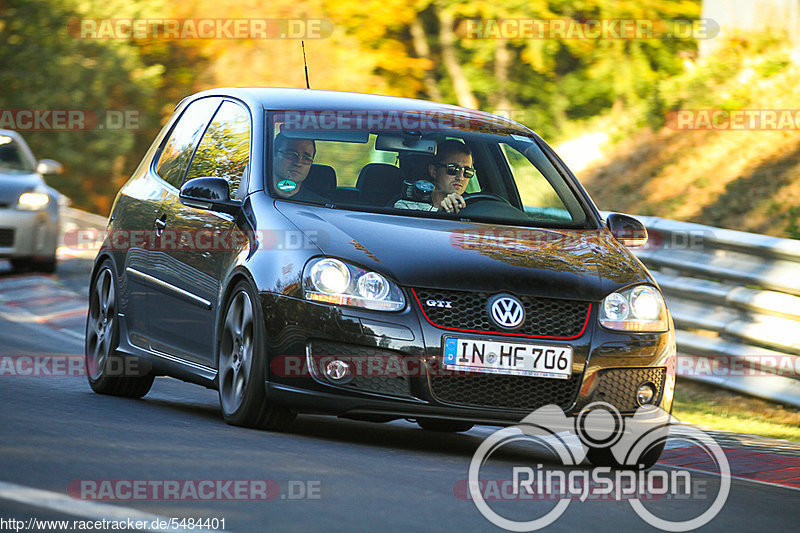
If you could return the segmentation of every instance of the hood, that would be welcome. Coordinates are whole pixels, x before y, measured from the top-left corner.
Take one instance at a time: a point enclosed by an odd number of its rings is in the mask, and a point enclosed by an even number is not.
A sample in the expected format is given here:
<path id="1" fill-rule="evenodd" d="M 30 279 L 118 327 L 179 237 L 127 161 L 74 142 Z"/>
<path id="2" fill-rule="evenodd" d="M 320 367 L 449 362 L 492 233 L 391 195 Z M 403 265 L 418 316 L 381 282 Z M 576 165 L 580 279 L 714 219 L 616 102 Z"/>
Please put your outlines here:
<path id="1" fill-rule="evenodd" d="M 20 195 L 24 192 L 32 191 L 44 185 L 39 174 L 8 171 L 0 170 L 0 204 L 15 205 Z"/>
<path id="2" fill-rule="evenodd" d="M 605 230 L 557 230 L 498 225 L 339 210 L 278 201 L 278 210 L 320 247 L 323 253 L 384 274 L 406 287 L 433 288 L 492 292 L 509 291 L 540 296 L 598 301 L 617 289 L 633 283 L 652 280 L 642 264 Z"/>

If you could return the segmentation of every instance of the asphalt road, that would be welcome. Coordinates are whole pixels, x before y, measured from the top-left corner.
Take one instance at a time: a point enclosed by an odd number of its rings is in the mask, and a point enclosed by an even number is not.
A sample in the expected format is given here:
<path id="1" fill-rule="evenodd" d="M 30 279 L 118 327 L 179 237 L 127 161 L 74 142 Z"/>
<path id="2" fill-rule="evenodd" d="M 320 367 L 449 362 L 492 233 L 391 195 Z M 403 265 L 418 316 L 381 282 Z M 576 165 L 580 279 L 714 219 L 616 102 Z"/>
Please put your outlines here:
<path id="1" fill-rule="evenodd" d="M 70 374 L 71 362 L 83 353 L 82 333 L 89 261 L 72 259 L 61 264 L 57 277 L 0 273 L 0 530 L 45 530 L 47 525 L 29 520 L 70 520 L 69 525 L 50 530 L 81 531 L 86 524 L 71 521 L 107 518 L 217 518 L 217 530 L 245 532 L 300 531 L 503 531 L 485 518 L 463 491 L 471 457 L 479 445 L 495 428 L 480 427 L 458 435 L 427 433 L 408 421 L 379 424 L 316 416 L 300 416 L 287 433 L 272 433 L 227 426 L 221 418 L 216 392 L 168 378 L 157 378 L 150 394 L 138 401 L 93 394 L 83 376 Z M 797 528 L 799 489 L 786 482 L 773 482 L 742 473 L 731 480 L 730 494 L 720 513 L 701 529 L 709 531 L 788 531 Z M 658 530 L 639 518 L 627 501 L 572 501 L 562 516 L 546 529 L 554 531 Z M 694 465 L 692 494 L 681 497 L 661 497 L 644 505 L 663 519 L 688 520 L 708 509 L 720 484 L 720 477 Z M 800 446 L 756 439 L 752 442 L 731 437 L 723 444 L 734 466 L 740 457 L 767 457 L 787 471 L 800 471 Z M 482 479 L 510 479 L 511 468 L 520 465 L 570 472 L 551 457 L 521 444 L 493 457 L 482 471 Z M 177 500 L 129 498 L 119 489 L 136 480 L 149 486 L 175 481 L 198 488 L 202 482 L 216 483 L 216 501 L 198 500 L 186 492 Z M 490 501 L 494 511 L 514 520 L 530 520 L 546 515 L 555 501 Z M 52 357 L 34 376 L 20 375 L 18 363 L 26 356 Z M 218 487 L 225 480 L 262 490 L 250 499 Z M 102 491 L 80 491 L 80 487 L 103 487 L 114 487 L 113 500 L 95 501 Z M 686 450 L 687 444 L 673 438 L 667 450 Z M 662 466 L 664 473 L 676 470 L 677 466 Z"/>

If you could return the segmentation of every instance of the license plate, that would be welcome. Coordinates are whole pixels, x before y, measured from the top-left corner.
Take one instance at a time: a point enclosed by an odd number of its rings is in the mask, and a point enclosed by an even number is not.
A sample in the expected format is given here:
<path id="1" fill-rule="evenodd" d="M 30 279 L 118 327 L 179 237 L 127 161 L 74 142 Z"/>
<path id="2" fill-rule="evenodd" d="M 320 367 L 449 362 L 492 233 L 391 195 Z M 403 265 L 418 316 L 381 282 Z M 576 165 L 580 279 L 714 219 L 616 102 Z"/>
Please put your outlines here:
<path id="1" fill-rule="evenodd" d="M 568 379 L 571 375 L 573 353 L 571 346 L 551 346 L 446 337 L 444 347 L 444 367 L 449 370 L 514 375 L 521 375 L 560 379 Z"/>

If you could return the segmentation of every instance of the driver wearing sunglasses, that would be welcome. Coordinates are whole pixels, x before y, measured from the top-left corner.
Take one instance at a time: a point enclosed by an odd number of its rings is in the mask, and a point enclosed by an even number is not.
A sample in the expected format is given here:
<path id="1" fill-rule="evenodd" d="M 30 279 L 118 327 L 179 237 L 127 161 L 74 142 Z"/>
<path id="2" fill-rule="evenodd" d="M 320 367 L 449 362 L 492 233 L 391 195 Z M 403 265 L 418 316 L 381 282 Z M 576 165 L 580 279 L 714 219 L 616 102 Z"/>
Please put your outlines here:
<path id="1" fill-rule="evenodd" d="M 428 167 L 429 180 L 434 184 L 434 189 L 431 195 L 431 204 L 408 200 L 398 200 L 393 206 L 397 208 L 433 211 L 443 211 L 451 213 L 457 213 L 467 205 L 462 197 L 470 179 L 474 174 L 472 154 L 469 148 L 462 141 L 452 139 L 443 142 L 438 147 L 436 159 Z"/>

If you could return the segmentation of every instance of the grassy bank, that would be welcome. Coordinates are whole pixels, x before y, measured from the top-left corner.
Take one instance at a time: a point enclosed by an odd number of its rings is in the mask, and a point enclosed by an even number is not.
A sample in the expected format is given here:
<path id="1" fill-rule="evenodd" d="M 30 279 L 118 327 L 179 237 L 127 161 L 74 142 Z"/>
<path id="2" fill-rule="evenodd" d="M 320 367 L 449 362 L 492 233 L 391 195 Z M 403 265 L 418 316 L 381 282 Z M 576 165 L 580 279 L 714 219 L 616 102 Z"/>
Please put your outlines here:
<path id="1" fill-rule="evenodd" d="M 605 157 L 580 172 L 579 177 L 601 209 L 656 216 L 795 239 L 800 238 L 800 94 L 800 60 L 797 52 L 778 43 L 750 43 L 728 49 L 720 55 L 695 63 L 687 63 L 686 72 L 662 84 L 654 97 L 662 104 L 656 108 L 622 110 L 596 121 L 592 126 L 608 132 L 613 146 L 605 147 Z M 709 128 L 700 121 L 680 126 L 674 121 L 663 121 L 665 117 L 680 110 L 691 111 L 777 110 L 794 119 L 792 123 L 764 124 L 755 128 Z M 648 112 L 650 126 L 644 126 Z M 662 116 L 653 116 L 654 109 Z"/>
<path id="2" fill-rule="evenodd" d="M 733 392 L 707 386 L 688 380 L 679 379 L 677 384 L 673 415 L 682 421 L 715 429 L 782 439 L 800 442 L 800 410 L 737 394 Z"/>

